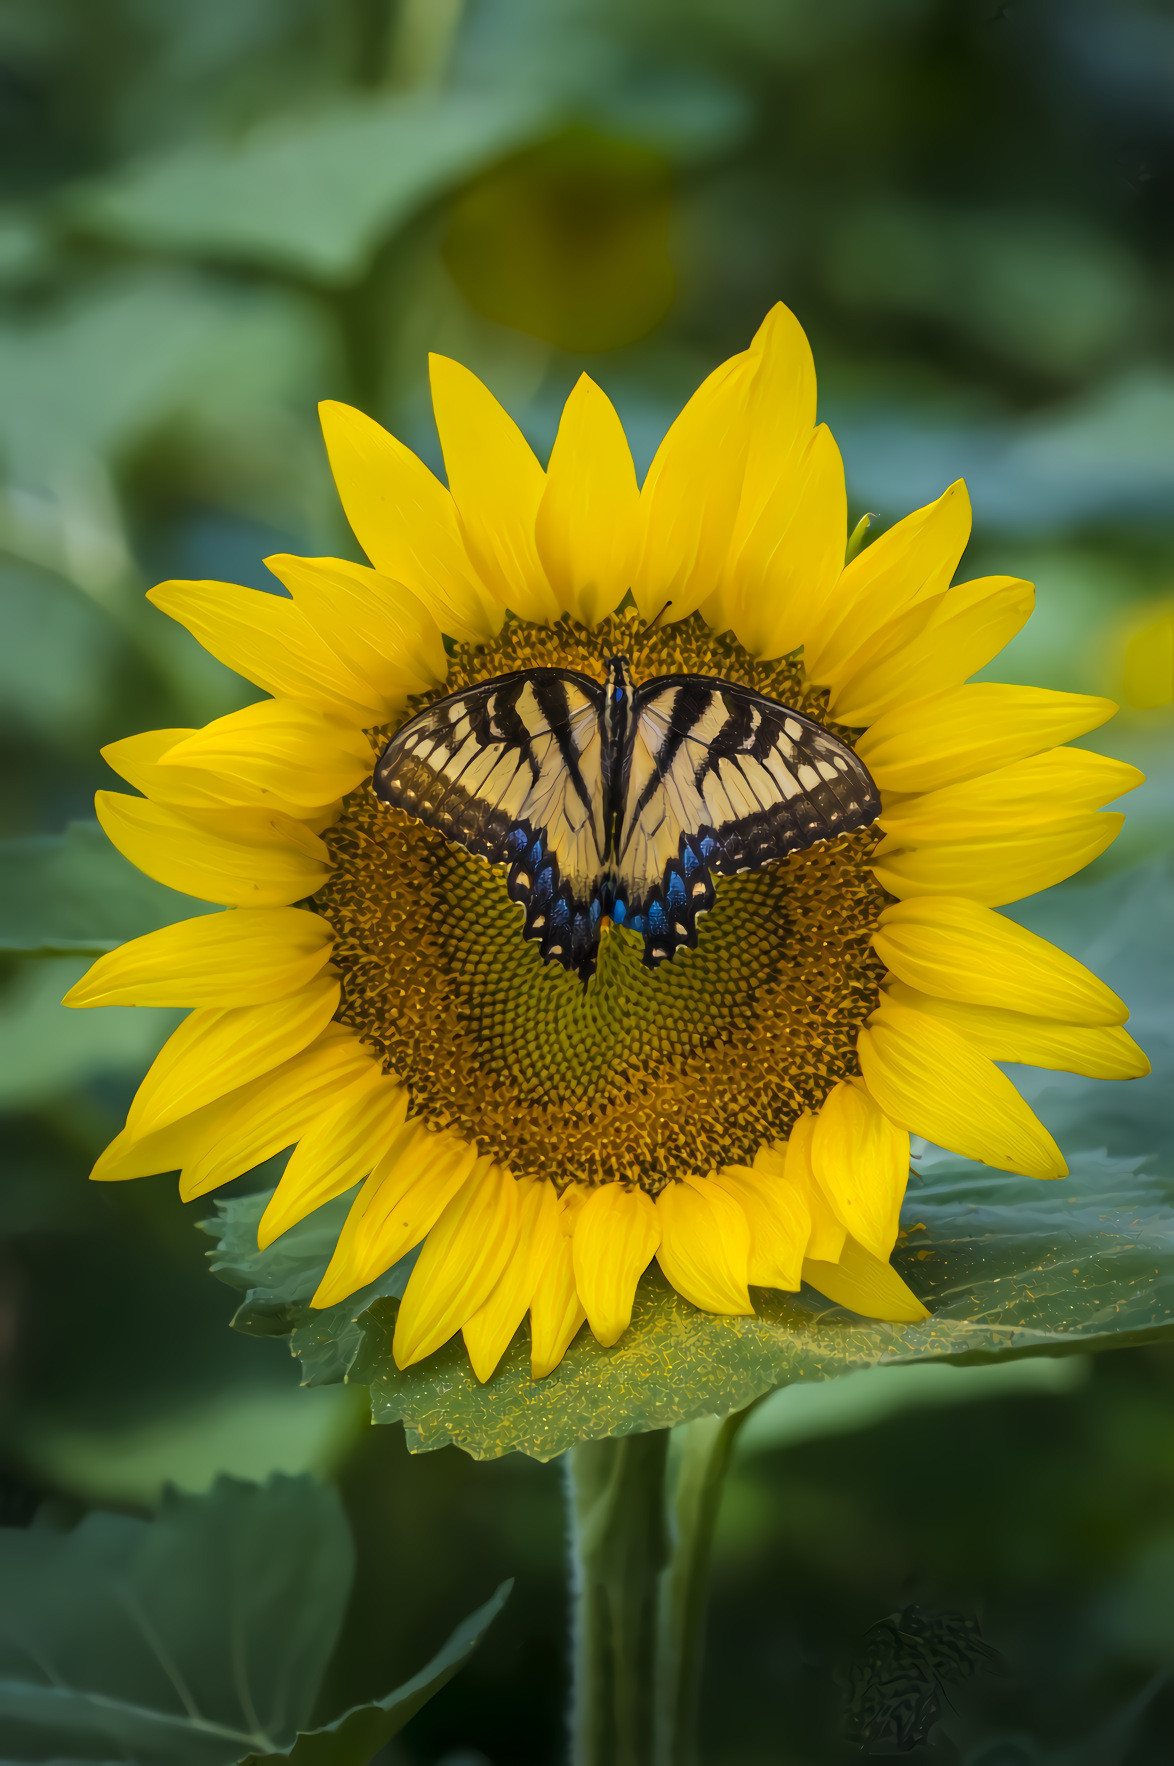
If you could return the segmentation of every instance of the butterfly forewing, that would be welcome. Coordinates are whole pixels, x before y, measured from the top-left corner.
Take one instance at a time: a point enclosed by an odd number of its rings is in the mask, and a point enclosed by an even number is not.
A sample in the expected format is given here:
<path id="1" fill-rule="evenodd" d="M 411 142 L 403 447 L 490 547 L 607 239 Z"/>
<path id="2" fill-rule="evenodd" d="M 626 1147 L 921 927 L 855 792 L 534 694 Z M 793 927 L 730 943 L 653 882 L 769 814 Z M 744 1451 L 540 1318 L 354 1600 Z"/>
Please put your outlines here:
<path id="1" fill-rule="evenodd" d="M 427 706 L 395 734 L 374 769 L 378 795 L 492 863 L 508 864 L 507 892 L 525 907 L 525 936 L 540 941 L 543 956 L 588 977 L 594 969 L 604 915 L 644 936 L 644 962 L 651 967 L 697 939 L 696 920 L 714 902 L 714 876 L 752 870 L 873 821 L 881 808 L 871 777 L 851 749 L 803 714 L 721 679 L 683 675 L 655 679 L 635 689 L 632 718 L 610 712 L 631 691 L 623 658 L 610 662 L 606 687 L 575 671 L 533 669 L 499 677 Z"/>
<path id="2" fill-rule="evenodd" d="M 810 718 L 746 689 L 706 677 L 676 676 L 646 682 L 637 692 L 635 730 L 616 854 L 618 918 L 645 934 L 645 960 L 654 965 L 682 945 L 696 943 L 696 917 L 713 903 L 712 876 L 751 870 L 873 821 L 881 808 L 872 778 L 851 750 Z"/>
<path id="3" fill-rule="evenodd" d="M 527 909 L 525 935 L 540 941 L 544 955 L 590 973 L 598 943 L 600 882 L 604 845 L 604 757 L 600 717 L 602 687 L 571 670 L 539 669 L 500 677 L 429 705 L 395 734 L 375 768 L 374 783 L 378 795 L 490 862 L 508 864 L 507 891 Z"/>

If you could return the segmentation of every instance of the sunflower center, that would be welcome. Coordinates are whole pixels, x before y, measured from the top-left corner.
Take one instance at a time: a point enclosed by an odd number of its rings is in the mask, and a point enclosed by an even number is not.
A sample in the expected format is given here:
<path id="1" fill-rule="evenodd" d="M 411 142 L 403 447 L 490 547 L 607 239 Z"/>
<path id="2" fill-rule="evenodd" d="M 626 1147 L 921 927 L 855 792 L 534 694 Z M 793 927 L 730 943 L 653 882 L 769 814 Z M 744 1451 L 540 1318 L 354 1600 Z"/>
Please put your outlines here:
<path id="1" fill-rule="evenodd" d="M 434 1126 L 455 1129 L 520 1175 L 542 1176 L 556 1182 L 634 1181 L 653 1193 L 673 1178 L 751 1159 L 761 1142 L 786 1136 L 803 1108 L 817 1109 L 836 1082 L 856 1072 L 856 1033 L 876 1005 L 883 966 L 870 949 L 869 936 L 886 898 L 868 866 L 878 835 L 869 828 L 786 859 L 762 872 L 718 881 L 714 907 L 699 923 L 699 943 L 652 971 L 643 967 L 640 937 L 605 924 L 596 975 L 585 985 L 522 939 L 523 909 L 508 899 L 504 874 L 378 799 L 368 784 L 351 794 L 336 825 L 325 834 L 336 870 L 313 904 L 336 928 L 334 959 L 342 978 L 341 1017 L 409 1089 L 416 1112 Z M 757 663 L 729 636 L 715 637 L 698 616 L 641 639 L 636 616 L 620 614 L 589 632 L 565 622 L 553 628 L 512 623 L 495 643 L 456 651 L 445 694 L 515 669 L 555 665 L 604 677 L 606 659 L 622 650 L 631 656 L 635 679 L 680 672 L 720 675 L 826 721 L 826 699 L 792 662 Z M 827 725 L 846 742 L 852 732 Z"/>

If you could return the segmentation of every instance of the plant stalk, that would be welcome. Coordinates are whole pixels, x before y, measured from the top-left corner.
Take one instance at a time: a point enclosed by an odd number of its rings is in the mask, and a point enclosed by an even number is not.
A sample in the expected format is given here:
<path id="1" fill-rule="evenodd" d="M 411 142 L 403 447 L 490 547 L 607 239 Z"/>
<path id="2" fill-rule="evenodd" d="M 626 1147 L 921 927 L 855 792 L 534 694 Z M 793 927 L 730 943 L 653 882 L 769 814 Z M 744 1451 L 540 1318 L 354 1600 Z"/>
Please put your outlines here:
<path id="1" fill-rule="evenodd" d="M 705 1417 L 677 1428 L 583 1444 L 567 1455 L 567 1490 L 571 1540 L 573 1682 L 570 1721 L 572 1766 L 696 1766 L 698 1686 L 711 1546 L 733 1442 L 749 1410 L 725 1418 Z"/>

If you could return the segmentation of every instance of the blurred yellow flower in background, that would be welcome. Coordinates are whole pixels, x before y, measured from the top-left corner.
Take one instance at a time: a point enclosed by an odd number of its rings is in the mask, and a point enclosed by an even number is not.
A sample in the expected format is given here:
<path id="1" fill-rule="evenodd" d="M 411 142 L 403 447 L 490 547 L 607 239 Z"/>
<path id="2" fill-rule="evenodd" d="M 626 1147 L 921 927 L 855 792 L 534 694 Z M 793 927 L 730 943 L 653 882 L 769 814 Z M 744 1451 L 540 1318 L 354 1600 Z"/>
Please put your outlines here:
<path id="1" fill-rule="evenodd" d="M 614 408 L 586 376 L 569 396 L 546 472 L 504 410 L 467 369 L 435 357 L 431 381 L 449 488 L 380 426 L 346 405 L 323 406 L 325 438 L 343 506 L 372 567 L 286 555 L 268 560 L 287 598 L 214 582 L 164 583 L 150 597 L 223 661 L 273 696 L 196 730 L 158 730 L 113 744 L 105 758 L 142 796 L 98 793 L 98 814 L 113 843 L 151 877 L 229 909 L 153 933 L 99 959 L 68 1003 L 174 1004 L 195 1008 L 160 1053 L 93 1176 L 118 1180 L 178 1168 L 184 1197 L 201 1196 L 293 1146 L 259 1234 L 266 1244 L 329 1200 L 360 1186 L 314 1304 L 342 1301 L 421 1245 L 399 1312 L 393 1353 L 407 1367 L 462 1332 L 477 1377 L 487 1380 L 528 1313 L 535 1378 L 554 1369 L 585 1320 L 604 1346 L 624 1334 L 640 1277 L 653 1259 L 686 1300 L 714 1314 L 750 1315 L 753 1288 L 814 1288 L 866 1317 L 915 1320 L 925 1309 L 890 1266 L 914 1134 L 994 1167 L 1046 1179 L 1066 1175 L 1062 1152 L 996 1063 L 1022 1062 L 1114 1079 L 1147 1072 L 1118 998 L 1083 966 L 995 910 L 1073 874 L 1107 847 L 1123 820 L 1099 809 L 1141 781 L 1137 769 L 1066 744 L 1111 716 L 1109 700 L 970 680 L 1031 616 L 1031 585 L 1003 576 L 950 585 L 970 533 L 969 501 L 960 482 L 846 560 L 846 502 L 839 450 L 815 414 L 815 371 L 802 329 L 780 305 L 745 351 L 710 374 L 669 430 L 641 488 Z M 389 735 L 426 701 L 513 669 L 548 664 L 595 674 L 622 648 L 641 673 L 692 670 L 747 685 L 827 723 L 864 760 L 883 798 L 879 824 L 719 885 L 696 948 L 649 972 L 632 934 L 610 926 L 587 987 L 523 941 L 503 875 L 374 796 L 370 772 Z"/>
<path id="2" fill-rule="evenodd" d="M 501 324 L 520 329 L 568 351 L 587 354 L 628 345 L 646 336 L 663 320 L 674 302 L 675 280 L 669 249 L 673 177 L 669 163 L 647 146 L 611 139 L 578 127 L 521 154 L 482 175 L 453 201 L 443 248 L 444 261 L 461 291 L 476 310 Z"/>

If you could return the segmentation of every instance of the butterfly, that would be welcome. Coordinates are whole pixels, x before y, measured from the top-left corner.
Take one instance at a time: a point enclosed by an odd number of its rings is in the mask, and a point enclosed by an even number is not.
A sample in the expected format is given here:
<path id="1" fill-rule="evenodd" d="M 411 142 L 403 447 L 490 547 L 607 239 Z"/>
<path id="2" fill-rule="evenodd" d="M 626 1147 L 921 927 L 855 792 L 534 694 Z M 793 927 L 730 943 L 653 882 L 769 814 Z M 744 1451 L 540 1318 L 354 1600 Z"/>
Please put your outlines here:
<path id="1" fill-rule="evenodd" d="M 626 656 L 609 659 L 604 683 L 570 669 L 536 668 L 505 674 L 430 704 L 396 731 L 375 765 L 376 794 L 491 864 L 508 865 L 507 891 L 525 909 L 524 937 L 540 942 L 542 959 L 559 962 L 586 982 L 594 971 L 603 919 L 643 935 L 645 965 L 654 968 L 697 940 L 697 920 L 715 901 L 714 877 L 757 869 L 873 821 L 881 809 L 875 783 L 852 749 L 802 713 L 724 679 L 679 673 L 634 684 Z"/>

